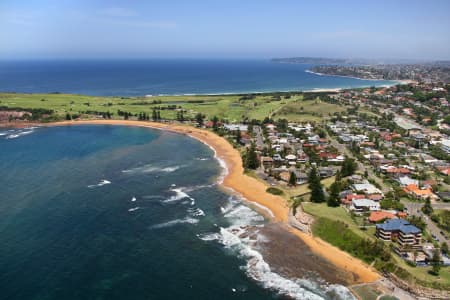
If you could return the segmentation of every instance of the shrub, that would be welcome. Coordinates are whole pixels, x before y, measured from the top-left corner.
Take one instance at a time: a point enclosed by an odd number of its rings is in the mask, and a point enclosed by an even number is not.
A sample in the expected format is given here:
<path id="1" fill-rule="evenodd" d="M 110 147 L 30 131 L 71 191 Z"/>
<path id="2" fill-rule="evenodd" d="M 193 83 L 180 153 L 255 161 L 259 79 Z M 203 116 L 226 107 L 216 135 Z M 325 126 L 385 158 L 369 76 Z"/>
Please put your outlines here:
<path id="1" fill-rule="evenodd" d="M 273 187 L 270 187 L 266 189 L 266 192 L 276 195 L 283 195 L 284 193 L 283 191 L 277 188 Z"/>

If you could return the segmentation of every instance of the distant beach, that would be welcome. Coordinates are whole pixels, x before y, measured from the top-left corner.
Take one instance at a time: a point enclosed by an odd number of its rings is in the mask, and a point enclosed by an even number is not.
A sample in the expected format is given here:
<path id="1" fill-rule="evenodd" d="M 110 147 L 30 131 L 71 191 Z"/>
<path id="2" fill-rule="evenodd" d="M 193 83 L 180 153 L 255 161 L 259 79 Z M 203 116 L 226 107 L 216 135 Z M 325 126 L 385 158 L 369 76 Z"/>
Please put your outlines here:
<path id="1" fill-rule="evenodd" d="M 320 239 L 304 233 L 290 227 L 287 227 L 289 208 L 286 202 L 283 198 L 270 194 L 266 192 L 266 185 L 254 178 L 245 175 L 240 154 L 223 138 L 211 132 L 189 126 L 136 121 L 114 120 L 88 120 L 84 121 L 69 121 L 45 124 L 40 124 L 43 126 L 54 126 L 99 125 L 116 125 L 144 127 L 169 131 L 187 135 L 200 141 L 206 144 L 215 150 L 216 156 L 226 164 L 227 171 L 223 180 L 223 186 L 232 190 L 232 192 L 238 193 L 251 203 L 253 202 L 263 206 L 272 212 L 268 213 L 266 209 L 262 209 L 255 206 L 256 210 L 265 215 L 274 222 L 284 224 L 284 227 L 299 238 L 315 253 L 324 258 L 341 270 L 348 272 L 347 281 L 349 284 L 373 282 L 379 279 L 380 275 L 374 270 L 361 261 L 355 258 Z"/>
<path id="2" fill-rule="evenodd" d="M 329 76 L 334 77 L 349 78 L 359 80 L 369 81 L 373 81 L 378 82 L 384 79 L 372 79 L 357 77 L 353 76 L 339 75 L 326 74 L 312 71 L 310 70 L 305 70 L 305 72 L 312 74 L 314 74 L 320 76 Z M 403 80 L 387 80 L 385 81 L 393 83 L 391 84 L 384 84 L 380 86 L 387 87 L 388 87 L 399 84 L 405 84 L 416 83 L 416 81 L 407 79 Z M 340 88 L 338 89 L 334 89 L 334 91 L 338 91 L 346 88 Z M 325 89 L 322 91 L 333 91 L 333 89 Z"/>

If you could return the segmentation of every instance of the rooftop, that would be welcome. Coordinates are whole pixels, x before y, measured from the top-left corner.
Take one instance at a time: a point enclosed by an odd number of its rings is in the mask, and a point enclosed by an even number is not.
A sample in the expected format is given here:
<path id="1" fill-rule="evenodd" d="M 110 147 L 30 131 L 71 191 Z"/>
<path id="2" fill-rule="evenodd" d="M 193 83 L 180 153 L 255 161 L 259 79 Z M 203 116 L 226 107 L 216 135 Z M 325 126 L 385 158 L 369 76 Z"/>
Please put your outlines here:
<path id="1" fill-rule="evenodd" d="M 377 224 L 376 227 L 386 231 L 400 231 L 406 234 L 414 234 L 421 233 L 421 230 L 407 221 L 403 219 L 391 219 L 389 220 L 388 220 L 382 224 Z"/>

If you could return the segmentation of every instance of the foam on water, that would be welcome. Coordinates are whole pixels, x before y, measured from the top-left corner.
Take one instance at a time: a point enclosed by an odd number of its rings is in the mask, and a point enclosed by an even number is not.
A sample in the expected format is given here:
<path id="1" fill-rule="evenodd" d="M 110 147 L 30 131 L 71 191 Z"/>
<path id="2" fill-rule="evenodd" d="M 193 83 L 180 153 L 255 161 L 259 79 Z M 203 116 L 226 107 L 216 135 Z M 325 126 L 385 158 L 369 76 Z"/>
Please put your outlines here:
<path id="1" fill-rule="evenodd" d="M 210 159 L 208 158 L 198 157 L 200 158 L 196 158 L 196 160 L 202 161 L 206 161 Z"/>
<path id="2" fill-rule="evenodd" d="M 174 166 L 170 166 L 162 167 L 154 166 L 150 164 L 143 166 L 125 170 L 122 170 L 123 173 L 128 173 L 132 174 L 139 173 L 155 173 L 159 172 L 166 173 L 171 173 L 176 171 L 179 169 L 185 167 L 181 165 Z"/>
<path id="3" fill-rule="evenodd" d="M 137 200 L 136 197 L 132 197 L 131 201 L 134 202 Z"/>
<path id="4" fill-rule="evenodd" d="M 268 215 L 273 218 L 275 217 L 272 211 L 273 210 L 271 210 L 265 206 L 262 205 L 256 202 L 251 202 L 251 204 L 266 212 L 267 212 Z"/>
<path id="5" fill-rule="evenodd" d="M 189 208 L 188 211 L 189 214 L 194 217 L 204 216 L 206 215 L 204 211 L 202 209 L 198 208 Z"/>
<path id="6" fill-rule="evenodd" d="M 127 210 L 130 212 L 132 212 L 137 210 L 141 208 L 139 207 L 134 207 Z"/>
<path id="7" fill-rule="evenodd" d="M 99 187 L 106 185 L 111 184 L 111 182 L 105 179 L 101 180 L 98 184 L 92 185 L 88 185 L 88 188 L 92 188 Z"/>
<path id="8" fill-rule="evenodd" d="M 19 138 L 19 137 L 33 133 L 35 131 L 32 129 L 26 129 L 24 130 L 20 130 L 14 131 L 13 130 L 11 134 L 3 134 L 1 135 L 6 135 L 5 139 L 12 139 Z"/>
<path id="9" fill-rule="evenodd" d="M 188 217 L 182 219 L 178 219 L 162 223 L 151 226 L 150 228 L 153 229 L 165 228 L 170 227 L 181 224 L 196 224 L 200 221 L 199 220 L 194 218 Z"/>
<path id="10" fill-rule="evenodd" d="M 234 204 L 236 205 L 231 204 L 232 206 L 231 208 L 223 209 L 224 217 L 228 219 L 235 225 L 245 226 L 246 225 L 257 225 L 264 222 L 264 217 L 259 214 L 248 207 L 244 205 L 240 204 Z"/>
<path id="11" fill-rule="evenodd" d="M 175 195 L 169 198 L 162 201 L 163 203 L 167 203 L 176 202 L 180 200 L 187 199 L 191 200 L 191 204 L 193 202 L 195 205 L 195 199 L 193 198 L 185 192 L 183 188 L 172 188 L 174 189 L 170 189 L 170 191 L 175 192 Z"/>

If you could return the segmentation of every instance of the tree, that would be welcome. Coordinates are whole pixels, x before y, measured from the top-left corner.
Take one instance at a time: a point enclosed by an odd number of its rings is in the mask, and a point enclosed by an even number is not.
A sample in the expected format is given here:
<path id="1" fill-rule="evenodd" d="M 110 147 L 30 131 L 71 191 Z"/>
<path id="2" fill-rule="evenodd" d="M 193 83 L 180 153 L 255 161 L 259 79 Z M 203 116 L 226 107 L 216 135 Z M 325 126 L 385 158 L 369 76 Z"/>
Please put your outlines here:
<path id="1" fill-rule="evenodd" d="M 431 202 L 429 198 L 427 198 L 425 203 L 423 207 L 422 208 L 422 212 L 427 215 L 431 215 L 433 213 L 433 209 L 431 205 Z"/>
<path id="2" fill-rule="evenodd" d="M 70 114 L 68 113 L 66 113 L 66 120 L 71 120 L 72 119 Z"/>
<path id="3" fill-rule="evenodd" d="M 320 181 L 320 177 L 317 174 L 316 168 L 313 167 L 310 172 L 308 178 L 309 187 L 311 191 L 311 201 L 313 202 L 320 203 L 325 201 L 325 196 L 323 191 L 323 187 Z"/>
<path id="4" fill-rule="evenodd" d="M 236 143 L 239 144 L 241 143 L 241 132 L 239 127 L 238 126 L 236 133 Z"/>
<path id="5" fill-rule="evenodd" d="M 439 275 L 440 270 L 441 266 L 441 260 L 440 253 L 439 249 L 435 249 L 433 253 L 433 256 L 431 261 L 432 265 L 432 271 L 431 271 L 433 275 Z"/>
<path id="6" fill-rule="evenodd" d="M 290 175 L 288 184 L 291 186 L 296 186 L 296 182 L 297 180 L 296 176 L 294 172 L 291 172 Z"/>
<path id="7" fill-rule="evenodd" d="M 356 162 L 352 158 L 346 157 L 344 160 L 344 161 L 341 168 L 341 173 L 342 177 L 345 177 L 353 175 L 356 170 L 357 166 Z"/>
<path id="8" fill-rule="evenodd" d="M 152 120 L 155 121 L 157 120 L 157 114 L 156 109 L 153 109 L 152 114 Z"/>
<path id="9" fill-rule="evenodd" d="M 249 124 L 248 125 L 248 129 L 247 130 L 250 135 L 253 134 L 253 124 L 251 123 Z"/>
<path id="10" fill-rule="evenodd" d="M 445 242 L 442 242 L 441 246 L 441 250 L 446 256 L 449 252 L 448 244 L 444 241 Z"/>
<path id="11" fill-rule="evenodd" d="M 252 143 L 246 154 L 244 158 L 244 164 L 245 168 L 250 169 L 257 169 L 259 166 L 259 162 L 257 157 L 256 148 L 254 143 Z"/>
<path id="12" fill-rule="evenodd" d="M 199 126 L 203 126 L 204 122 L 204 115 L 200 114 L 202 113 L 197 113 L 195 117 L 196 121 L 197 122 Z"/>
<path id="13" fill-rule="evenodd" d="M 330 188 L 329 197 L 327 201 L 327 205 L 331 207 L 337 207 L 340 205 L 340 201 L 339 196 L 341 186 L 340 182 L 336 181 L 330 186 Z"/>
<path id="14" fill-rule="evenodd" d="M 218 129 L 218 121 L 219 121 L 217 117 L 218 116 L 214 116 L 212 120 L 212 125 L 213 131 L 217 131 Z"/>

